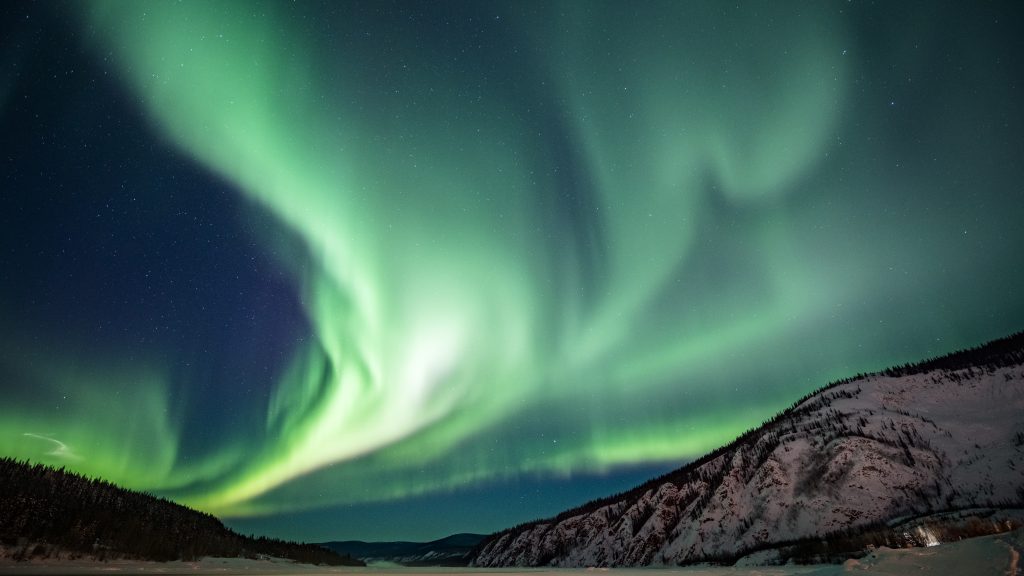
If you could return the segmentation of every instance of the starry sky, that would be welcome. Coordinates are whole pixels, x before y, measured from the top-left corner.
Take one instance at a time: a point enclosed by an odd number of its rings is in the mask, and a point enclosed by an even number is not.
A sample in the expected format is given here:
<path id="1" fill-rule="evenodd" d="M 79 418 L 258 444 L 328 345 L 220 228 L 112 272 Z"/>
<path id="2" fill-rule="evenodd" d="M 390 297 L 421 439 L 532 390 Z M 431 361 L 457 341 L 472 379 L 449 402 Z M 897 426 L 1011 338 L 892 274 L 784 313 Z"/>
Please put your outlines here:
<path id="1" fill-rule="evenodd" d="M 213 512 L 238 530 L 293 539 L 430 539 L 461 531 L 489 532 L 634 486 L 727 442 L 828 380 L 948 352 L 1024 328 L 1024 11 L 1017 2 L 776 2 L 660 1 L 371 2 L 99 1 L 2 3 L 0 13 L 0 454 L 61 466 Z"/>

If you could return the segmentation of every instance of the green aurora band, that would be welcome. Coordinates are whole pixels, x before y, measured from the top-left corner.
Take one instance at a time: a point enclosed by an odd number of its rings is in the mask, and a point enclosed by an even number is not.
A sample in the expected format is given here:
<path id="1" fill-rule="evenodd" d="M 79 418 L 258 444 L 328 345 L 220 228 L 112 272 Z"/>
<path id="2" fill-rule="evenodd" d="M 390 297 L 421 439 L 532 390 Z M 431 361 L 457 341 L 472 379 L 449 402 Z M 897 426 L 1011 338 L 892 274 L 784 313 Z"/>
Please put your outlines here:
<path id="1" fill-rule="evenodd" d="M 841 140 L 858 67 L 842 21 L 826 3 L 763 3 L 756 12 L 729 12 L 718 3 L 539 3 L 526 13 L 497 10 L 511 62 L 528 62 L 483 82 L 468 68 L 441 65 L 450 54 L 395 41 L 414 30 L 397 29 L 382 43 L 336 40 L 359 31 L 308 33 L 300 29 L 301 9 L 286 11 L 274 3 L 185 1 L 180 3 L 99 1 L 81 4 L 81 24 L 93 55 L 108 57 L 165 141 L 229 183 L 278 224 L 256 238 L 291 275 L 313 331 L 278 379 L 268 402 L 245 408 L 246 424 L 194 455 L 181 453 L 182 428 L 159 353 L 120 361 L 109 352 L 46 363 L 42 349 L 23 368 L 34 382 L 84 381 L 91 392 L 66 403 L 63 415 L 29 409 L 4 416 L 3 453 L 60 463 L 140 489 L 156 491 L 215 514 L 240 517 L 340 503 L 385 500 L 524 474 L 569 475 L 640 463 L 684 461 L 719 446 L 826 380 L 932 352 L 927 334 L 949 332 L 960 312 L 938 320 L 929 311 L 956 302 L 964 284 L 950 282 L 948 294 L 913 295 L 943 277 L 939 263 L 921 256 L 929 241 L 955 248 L 924 219 L 904 221 L 898 230 L 864 225 L 874 200 L 856 173 L 838 179 L 834 161 L 855 155 Z M 908 329 L 879 326 L 879 316 L 897 307 Z M 877 268 L 882 261 L 909 275 L 899 282 Z M 921 174 L 884 184 L 889 195 Z M 962 344 L 989 333 L 964 329 Z M 96 417 L 106 409 L 132 418 Z M 890 345 L 911 334 L 911 348 Z"/>

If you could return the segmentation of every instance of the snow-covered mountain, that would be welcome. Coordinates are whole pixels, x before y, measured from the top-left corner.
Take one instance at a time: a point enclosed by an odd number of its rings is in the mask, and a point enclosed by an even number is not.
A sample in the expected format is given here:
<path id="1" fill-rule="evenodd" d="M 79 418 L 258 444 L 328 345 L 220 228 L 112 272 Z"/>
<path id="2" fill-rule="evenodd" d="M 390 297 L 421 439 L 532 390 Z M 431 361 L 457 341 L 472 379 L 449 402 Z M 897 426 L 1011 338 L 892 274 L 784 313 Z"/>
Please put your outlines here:
<path id="1" fill-rule="evenodd" d="M 480 545 L 471 564 L 478 566 L 633 566 L 687 563 L 707 559 L 734 557 L 778 543 L 811 538 L 934 512 L 979 507 L 1019 507 L 1024 500 L 1024 332 L 972 350 L 834 383 L 808 396 L 757 429 L 697 461 L 621 495 L 596 501 L 546 520 L 529 523 L 492 535 Z"/>

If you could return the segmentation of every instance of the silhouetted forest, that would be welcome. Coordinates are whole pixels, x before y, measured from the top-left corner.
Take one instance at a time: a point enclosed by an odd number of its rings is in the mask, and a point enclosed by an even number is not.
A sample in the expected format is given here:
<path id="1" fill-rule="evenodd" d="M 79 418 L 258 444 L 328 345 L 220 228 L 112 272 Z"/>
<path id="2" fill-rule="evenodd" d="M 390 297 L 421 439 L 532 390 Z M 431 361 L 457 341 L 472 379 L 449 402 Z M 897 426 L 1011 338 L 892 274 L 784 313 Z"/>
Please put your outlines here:
<path id="1" fill-rule="evenodd" d="M 325 542 L 320 545 L 342 554 L 346 554 L 369 562 L 382 560 L 406 566 L 417 566 L 458 567 L 467 565 L 469 560 L 468 555 L 485 536 L 481 534 L 459 533 L 429 542 L 415 542 L 401 541 L 385 542 L 339 541 Z"/>
<path id="2" fill-rule="evenodd" d="M 228 529 L 215 517 L 160 498 L 116 486 L 110 483 L 39 464 L 34 465 L 8 458 L 0 458 L 0 541 L 17 560 L 48 556 L 58 553 L 89 555 L 98 559 L 128 558 L 161 561 L 191 560 L 206 556 L 259 558 L 263 556 L 286 558 L 309 564 L 348 565 L 363 565 L 362 562 L 315 545 L 243 536 Z"/>

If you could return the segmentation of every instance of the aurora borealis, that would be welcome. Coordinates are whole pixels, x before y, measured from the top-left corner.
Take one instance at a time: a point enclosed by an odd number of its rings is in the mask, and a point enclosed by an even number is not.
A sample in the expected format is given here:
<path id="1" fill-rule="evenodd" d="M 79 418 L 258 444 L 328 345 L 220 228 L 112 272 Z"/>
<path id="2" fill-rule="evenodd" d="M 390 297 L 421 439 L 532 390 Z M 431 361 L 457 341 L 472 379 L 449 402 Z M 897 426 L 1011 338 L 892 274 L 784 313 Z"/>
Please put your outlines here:
<path id="1" fill-rule="evenodd" d="M 718 447 L 831 379 L 952 351 L 1024 328 L 1024 122 L 1022 10 L 1012 2 L 960 6 L 954 3 L 760 2 L 736 6 L 715 2 L 112 2 L 4 3 L 0 40 L 0 163 L 0 454 L 55 464 L 169 497 L 220 516 L 243 530 L 305 540 L 435 538 L 457 531 L 492 531 L 621 489 Z"/>

